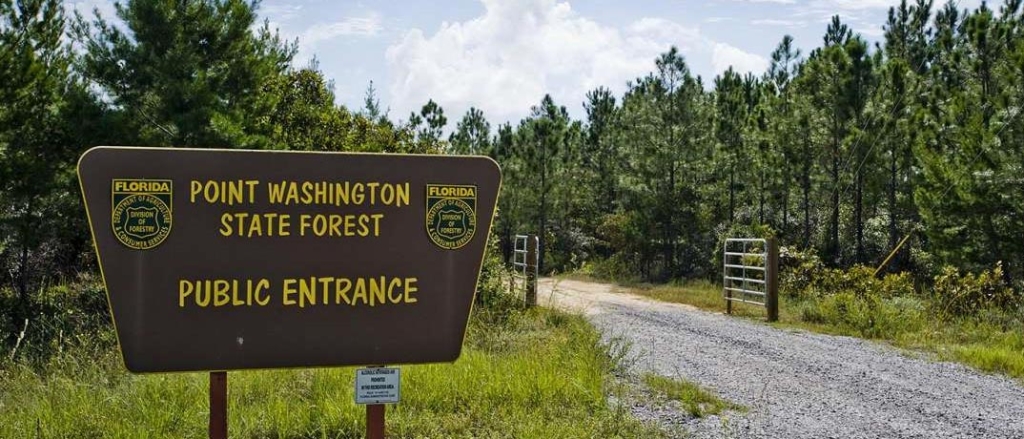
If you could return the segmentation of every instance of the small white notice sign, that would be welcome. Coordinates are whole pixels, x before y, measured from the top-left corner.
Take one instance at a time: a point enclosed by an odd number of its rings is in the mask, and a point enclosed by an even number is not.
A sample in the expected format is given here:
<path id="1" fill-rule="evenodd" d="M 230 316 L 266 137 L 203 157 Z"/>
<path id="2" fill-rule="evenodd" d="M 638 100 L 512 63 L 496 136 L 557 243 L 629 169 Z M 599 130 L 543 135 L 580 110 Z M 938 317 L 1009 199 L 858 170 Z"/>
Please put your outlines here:
<path id="1" fill-rule="evenodd" d="M 356 370 L 355 391 L 355 404 L 398 404 L 400 395 L 400 370 L 396 368 L 382 368 L 365 368 Z"/>

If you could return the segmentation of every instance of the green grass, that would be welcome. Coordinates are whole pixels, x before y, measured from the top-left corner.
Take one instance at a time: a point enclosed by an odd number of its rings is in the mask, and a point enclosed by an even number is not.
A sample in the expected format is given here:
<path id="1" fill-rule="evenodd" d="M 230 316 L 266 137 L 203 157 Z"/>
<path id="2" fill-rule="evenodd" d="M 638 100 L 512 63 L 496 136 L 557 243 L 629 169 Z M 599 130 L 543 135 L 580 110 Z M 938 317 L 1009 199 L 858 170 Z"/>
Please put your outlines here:
<path id="1" fill-rule="evenodd" d="M 985 372 L 1000 373 L 1024 382 L 1024 331 L 1017 318 L 1009 318 L 1004 314 L 983 315 L 951 321 L 931 315 L 923 299 L 908 297 L 900 297 L 867 301 L 840 294 L 830 297 L 800 300 L 780 296 L 780 321 L 771 324 L 778 327 L 885 341 L 898 347 L 937 355 L 939 359 L 958 362 Z M 706 281 L 656 285 L 632 282 L 620 284 L 626 291 L 661 301 L 686 304 L 709 311 L 724 312 L 726 307 L 720 286 Z M 733 315 L 751 319 L 765 321 L 766 315 L 764 307 L 739 303 L 733 303 Z M 595 280 L 585 276 L 573 275 L 577 279 Z"/>
<path id="2" fill-rule="evenodd" d="M 657 397 L 679 402 L 690 415 L 698 418 L 710 415 L 718 415 L 724 410 L 743 410 L 743 407 L 723 400 L 694 384 L 686 381 L 673 379 L 650 373 L 643 374 L 643 380 L 646 385 Z"/>
<path id="3" fill-rule="evenodd" d="M 606 402 L 611 373 L 619 366 L 596 332 L 582 317 L 537 308 L 528 312 L 475 316 L 461 359 L 452 364 L 402 366 L 402 402 L 387 409 L 388 437 L 405 438 L 472 437 L 485 438 L 658 437 L 662 434 L 632 418 L 626 408 L 612 408 Z M 42 368 L 8 363 L 0 372 L 0 438 L 206 438 L 208 374 L 197 373 L 133 375 L 125 371 L 116 352 L 109 348 L 93 352 L 67 352 L 55 356 Z M 229 372 L 229 434 L 234 438 L 363 438 L 365 409 L 353 403 L 353 368 Z"/>

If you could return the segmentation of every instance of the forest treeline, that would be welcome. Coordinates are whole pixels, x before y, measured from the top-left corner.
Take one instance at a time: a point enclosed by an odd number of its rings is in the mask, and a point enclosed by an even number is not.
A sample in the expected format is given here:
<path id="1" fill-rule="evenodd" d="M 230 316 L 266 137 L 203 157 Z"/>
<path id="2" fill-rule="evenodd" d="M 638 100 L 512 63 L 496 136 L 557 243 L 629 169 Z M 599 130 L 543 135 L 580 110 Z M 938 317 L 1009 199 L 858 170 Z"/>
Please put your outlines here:
<path id="1" fill-rule="evenodd" d="M 547 272 L 572 270 L 590 262 L 611 274 L 656 280 L 709 277 L 717 274 L 716 255 L 725 236 L 777 236 L 784 247 L 818 255 L 828 267 L 878 264 L 905 236 L 910 238 L 886 269 L 932 275 L 948 264 L 972 272 L 1001 264 L 1007 284 L 1024 282 L 1024 121 L 1024 21 L 1019 0 L 966 11 L 953 2 L 905 1 L 890 10 L 880 42 L 871 44 L 836 16 L 816 49 L 802 54 L 791 37 L 782 37 L 765 73 L 743 75 L 731 69 L 708 81 L 691 73 L 681 52 L 672 47 L 655 59 L 650 73 L 631 81 L 621 97 L 602 86 L 580 97 L 587 117 L 578 121 L 549 96 L 542 97 L 522 122 L 492 125 L 476 107 L 450 125 L 442 107 L 430 100 L 419 112 L 397 118 L 380 107 L 371 83 L 361 110 L 336 105 L 331 85 L 314 64 L 295 66 L 296 42 L 285 40 L 257 16 L 258 4 L 239 0 L 127 1 L 117 7 L 117 17 L 74 14 L 56 0 L 0 0 L 0 288 L 26 307 L 34 291 L 95 268 L 74 169 L 78 156 L 88 147 L 101 144 L 157 146 L 472 154 L 490 155 L 503 165 L 504 181 L 495 228 L 507 257 L 513 234 L 542 234 L 542 269 Z"/>
<path id="2" fill-rule="evenodd" d="M 418 141 L 410 128 L 392 123 L 380 109 L 371 85 L 364 110 L 354 112 L 336 104 L 331 84 L 313 64 L 294 66 L 297 42 L 284 40 L 256 16 L 258 4 L 240 0 L 128 1 L 117 7 L 117 18 L 73 13 L 57 0 L 0 0 L 0 291 L 13 292 L 11 321 L 20 321 L 19 315 L 30 312 L 31 296 L 39 290 L 96 269 L 75 170 L 78 157 L 89 147 L 100 145 L 126 145 L 390 152 L 437 152 L 439 146 Z"/>
<path id="3" fill-rule="evenodd" d="M 1019 288 L 1024 272 L 1024 119 L 1024 20 L 1020 0 L 1007 0 L 995 10 L 985 4 L 973 11 L 959 10 L 955 1 L 935 6 L 931 0 L 918 0 L 891 7 L 879 43 L 871 44 L 835 16 L 828 25 L 819 47 L 802 55 L 789 35 L 781 39 L 764 74 L 741 74 L 731 69 L 707 82 L 691 73 L 681 53 L 673 48 L 656 59 L 651 73 L 631 81 L 622 97 L 600 87 L 586 94 L 586 120 L 572 121 L 565 109 L 546 96 L 519 125 L 500 125 L 492 137 L 480 113 L 471 110 L 457 126 L 450 145 L 455 152 L 487 152 L 502 163 L 505 177 L 498 230 L 506 244 L 513 233 L 544 233 L 543 270 L 572 270 L 585 261 L 598 261 L 601 269 L 614 277 L 634 275 L 650 281 L 719 276 L 723 238 L 775 236 L 788 251 L 818 256 L 826 267 L 877 266 L 906 238 L 886 270 L 911 272 L 928 281 L 946 265 L 969 271 L 992 269 L 1001 262 L 1004 281 Z"/>

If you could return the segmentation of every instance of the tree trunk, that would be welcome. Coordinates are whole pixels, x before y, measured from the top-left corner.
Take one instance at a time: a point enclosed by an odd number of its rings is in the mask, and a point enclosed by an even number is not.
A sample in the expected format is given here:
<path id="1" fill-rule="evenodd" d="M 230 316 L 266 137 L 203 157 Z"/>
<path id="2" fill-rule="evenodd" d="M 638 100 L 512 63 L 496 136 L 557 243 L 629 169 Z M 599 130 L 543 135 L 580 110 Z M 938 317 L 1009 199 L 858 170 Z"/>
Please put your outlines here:
<path id="1" fill-rule="evenodd" d="M 667 206 L 669 210 L 666 215 L 667 235 L 668 242 L 666 248 L 666 264 L 667 270 L 670 276 L 674 276 L 675 271 L 676 238 L 673 218 L 676 200 L 675 193 L 676 168 L 674 159 L 670 165 L 670 173 L 668 193 L 669 202 Z"/>
<path id="2" fill-rule="evenodd" d="M 546 249 L 547 246 L 545 241 L 547 220 L 547 193 L 545 189 L 545 179 L 544 172 L 542 172 L 541 187 L 542 187 L 540 221 L 538 235 L 541 241 L 540 250 L 538 254 L 538 273 L 544 273 Z"/>
<path id="3" fill-rule="evenodd" d="M 547 182 L 547 169 L 549 157 L 542 153 L 540 163 L 540 219 L 539 229 L 537 233 L 540 243 L 540 248 L 538 254 L 538 273 L 545 273 L 545 258 L 547 245 L 546 238 L 547 212 L 547 195 L 548 191 Z M 544 151 L 546 150 L 545 145 L 537 145 Z"/>
<path id="4" fill-rule="evenodd" d="M 787 236 L 786 232 L 788 228 L 788 212 L 789 214 L 788 206 L 790 191 L 790 187 L 791 183 L 790 178 L 791 177 L 789 165 L 787 162 L 784 166 L 783 186 L 782 193 L 782 223 L 779 229 L 779 235 L 785 237 Z"/>
<path id="5" fill-rule="evenodd" d="M 863 220 L 863 171 L 858 169 L 856 177 L 856 185 L 855 218 L 854 218 L 856 230 L 856 263 L 864 263 L 864 252 L 863 237 L 864 233 Z"/>
<path id="6" fill-rule="evenodd" d="M 829 226 L 828 249 L 827 256 L 831 259 L 833 264 L 839 266 L 841 252 L 839 246 L 839 224 L 840 202 L 839 184 L 840 150 L 841 141 L 840 124 L 837 105 L 836 103 L 833 107 L 832 154 L 832 165 L 831 169 L 832 185 L 832 209 Z"/>
<path id="7" fill-rule="evenodd" d="M 811 169 L 810 154 L 810 149 L 809 144 L 805 138 L 804 143 L 804 162 L 802 179 L 804 220 L 803 218 L 803 246 L 805 250 L 810 247 L 810 237 L 811 233 L 810 224 L 810 191 L 811 187 L 810 174 Z"/>
<path id="8" fill-rule="evenodd" d="M 21 244 L 16 284 L 22 309 L 27 311 L 29 306 L 29 275 L 28 271 L 30 247 L 31 240 L 29 236 L 31 232 L 31 218 L 34 211 L 34 198 L 30 198 L 27 204 L 20 226 L 20 235 L 19 239 Z"/>
<path id="9" fill-rule="evenodd" d="M 897 157 L 896 144 L 893 142 L 890 152 L 890 180 L 888 190 L 889 220 L 889 249 L 895 248 L 899 239 L 897 227 L 897 208 L 896 204 L 897 200 L 896 196 L 898 180 L 897 169 Z"/>
<path id="10" fill-rule="evenodd" d="M 761 174 L 759 201 L 759 223 L 763 225 L 765 223 L 764 218 L 765 192 L 765 180 L 766 180 L 763 169 Z"/>
<path id="11" fill-rule="evenodd" d="M 729 188 L 729 218 L 730 226 L 734 221 L 735 192 L 735 191 L 735 161 L 730 165 Z"/>
<path id="12" fill-rule="evenodd" d="M 840 257 L 839 238 L 839 221 L 840 205 L 839 182 L 839 166 L 838 143 L 835 143 L 836 150 L 832 161 L 832 184 L 833 188 L 832 199 L 832 209 L 829 227 L 829 256 L 832 260 L 833 264 L 838 265 Z"/>

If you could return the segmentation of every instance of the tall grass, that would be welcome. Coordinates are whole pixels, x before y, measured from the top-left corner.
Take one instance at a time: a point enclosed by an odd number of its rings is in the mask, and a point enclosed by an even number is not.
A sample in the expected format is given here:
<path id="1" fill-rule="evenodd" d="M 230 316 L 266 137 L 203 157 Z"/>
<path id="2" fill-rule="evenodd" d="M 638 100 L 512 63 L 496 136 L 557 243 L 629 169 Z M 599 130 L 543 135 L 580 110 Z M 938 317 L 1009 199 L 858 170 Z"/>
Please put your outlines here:
<path id="1" fill-rule="evenodd" d="M 463 356 L 453 364 L 402 366 L 402 402 L 388 408 L 387 423 L 390 438 L 467 437 L 548 438 L 587 437 L 658 437 L 660 433 L 639 423 L 623 408 L 610 408 L 605 399 L 611 387 L 608 374 L 617 366 L 595 330 L 582 317 L 541 309 L 526 311 L 509 308 L 488 307 L 475 312 Z M 198 438 L 206 436 L 208 374 L 196 373 L 133 375 L 125 371 L 114 349 L 89 350 L 78 348 L 52 356 L 44 366 L 10 362 L 0 373 L 0 438 Z M 353 368 L 245 371 L 229 372 L 229 432 L 234 438 L 356 438 L 364 435 L 365 410 L 353 403 Z"/>
<path id="2" fill-rule="evenodd" d="M 395 438 L 657 438 L 663 434 L 633 418 L 626 407 L 608 405 L 607 398 L 620 391 L 611 374 L 621 367 L 619 358 L 582 317 L 544 309 L 523 310 L 520 299 L 505 293 L 507 282 L 498 254 L 496 239 L 492 235 L 490 257 L 486 259 L 461 358 L 454 363 L 402 366 L 401 403 L 387 407 L 387 436 Z M 29 333 L 13 361 L 0 356 L 0 438 L 206 438 L 208 414 L 208 373 L 133 375 L 124 369 L 114 341 L 101 283 L 87 275 L 73 283 L 55 285 L 37 294 Z M 362 438 L 365 431 L 365 409 L 354 403 L 354 368 L 236 371 L 228 373 L 229 435 L 234 438 Z M 0 339 L 13 346 L 11 331 L 22 326 L 3 311 L 17 303 L 9 292 L 0 291 Z"/>
<path id="3" fill-rule="evenodd" d="M 643 380 L 647 387 L 658 397 L 678 402 L 693 417 L 701 417 L 720 414 L 725 410 L 745 410 L 740 406 L 722 399 L 693 383 L 682 380 L 678 380 L 650 373 L 643 374 Z"/>

